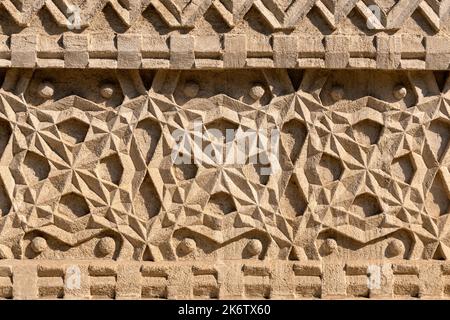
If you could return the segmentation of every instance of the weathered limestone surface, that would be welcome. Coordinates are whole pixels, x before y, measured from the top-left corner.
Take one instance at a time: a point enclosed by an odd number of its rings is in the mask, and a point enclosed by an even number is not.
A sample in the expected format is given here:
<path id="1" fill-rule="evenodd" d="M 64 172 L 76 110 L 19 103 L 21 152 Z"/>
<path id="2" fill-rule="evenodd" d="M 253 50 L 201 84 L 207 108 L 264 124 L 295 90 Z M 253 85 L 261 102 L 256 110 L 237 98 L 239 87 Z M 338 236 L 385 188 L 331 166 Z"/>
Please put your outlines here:
<path id="1" fill-rule="evenodd" d="M 80 299 L 114 298 L 119 299 L 268 298 L 279 299 L 402 298 L 450 299 L 450 58 L 450 0 L 191 0 L 0 0 L 0 298 L 26 299 L 49 298 Z M 215 153 L 207 161 L 178 164 L 172 158 L 178 131 L 187 132 L 199 148 L 224 145 L 223 141 L 196 131 L 198 121 L 202 132 L 235 132 L 226 145 L 238 143 L 237 133 L 270 130 L 280 133 L 277 157 L 260 164 L 251 160 L 267 156 L 260 151 L 246 153 L 243 163 L 228 163 Z M 184 149 L 178 156 L 193 156 Z"/>
<path id="2" fill-rule="evenodd" d="M 170 69 L 267 68 L 340 68 L 390 69 L 424 69 L 447 70 L 450 64 L 450 18 L 450 0 L 375 0 L 201 0 L 195 1 L 177 0 L 0 0 L 0 67 L 33 68 L 131 68 Z"/>

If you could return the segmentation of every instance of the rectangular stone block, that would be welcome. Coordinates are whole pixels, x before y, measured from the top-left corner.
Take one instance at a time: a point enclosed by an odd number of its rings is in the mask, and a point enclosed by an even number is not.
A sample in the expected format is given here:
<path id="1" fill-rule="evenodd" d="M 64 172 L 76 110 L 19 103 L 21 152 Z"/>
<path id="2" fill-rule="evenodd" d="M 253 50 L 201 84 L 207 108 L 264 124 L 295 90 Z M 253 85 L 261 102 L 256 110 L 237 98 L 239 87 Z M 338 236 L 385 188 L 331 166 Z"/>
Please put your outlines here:
<path id="1" fill-rule="evenodd" d="M 401 61 L 401 57 L 402 43 L 400 37 L 393 36 L 389 37 L 381 36 L 376 36 L 377 52 L 377 69 L 395 69 L 399 67 Z"/>
<path id="2" fill-rule="evenodd" d="M 226 34 L 224 37 L 224 45 L 223 60 L 223 64 L 224 68 L 237 68 L 244 67 L 246 63 L 247 53 L 247 40 L 245 35 L 233 35 Z"/>
<path id="3" fill-rule="evenodd" d="M 64 63 L 66 68 L 83 68 L 87 67 L 89 63 L 88 42 L 88 36 L 84 35 L 70 34 L 68 33 L 63 35 L 64 55 Z"/>
<path id="4" fill-rule="evenodd" d="M 116 35 L 113 33 L 93 33 L 89 35 L 88 49 L 90 58 L 117 59 Z"/>
<path id="5" fill-rule="evenodd" d="M 273 36 L 274 66 L 278 68 L 293 68 L 297 66 L 298 51 L 297 44 L 298 44 L 296 36 Z"/>
<path id="6" fill-rule="evenodd" d="M 219 35 L 207 36 L 199 36 L 195 37 L 195 58 L 221 58 L 221 39 Z"/>
<path id="7" fill-rule="evenodd" d="M 187 69 L 191 68 L 194 64 L 195 55 L 194 54 L 194 36 L 177 35 L 179 36 L 170 36 L 170 64 L 171 68 L 178 69 Z"/>
<path id="8" fill-rule="evenodd" d="M 441 70 L 448 70 L 450 67 L 450 39 L 446 37 L 426 37 L 426 68 L 430 69 Z"/>
<path id="9" fill-rule="evenodd" d="M 441 297 L 444 289 L 444 285 L 442 279 L 442 270 L 441 266 L 436 264 L 431 266 L 422 266 L 419 274 L 419 278 L 421 282 L 420 294 L 421 298 L 437 298 Z"/>
<path id="10" fill-rule="evenodd" d="M 87 264 L 73 263 L 69 263 L 65 265 L 64 280 L 65 289 L 64 296 L 65 299 L 75 300 L 78 299 L 88 299 L 91 295 L 90 290 L 90 286 L 89 267 Z"/>
<path id="11" fill-rule="evenodd" d="M 13 291 L 13 295 L 15 299 L 34 299 L 38 298 L 37 275 L 37 270 L 36 265 L 20 265 L 13 268 L 13 285 L 14 283 Z"/>
<path id="12" fill-rule="evenodd" d="M 142 39 L 141 35 L 137 34 L 120 34 L 117 36 L 118 56 L 117 67 L 123 69 L 140 69 L 142 62 L 141 45 Z"/>
<path id="13" fill-rule="evenodd" d="M 142 276 L 140 270 L 142 265 L 136 264 L 127 264 L 119 266 L 117 273 L 116 296 L 117 299 L 137 299 L 141 298 L 142 282 Z"/>
<path id="14" fill-rule="evenodd" d="M 347 285 L 346 283 L 345 264 L 341 263 L 327 263 L 322 266 L 323 271 L 322 286 L 322 298 L 342 298 L 346 297 L 346 293 Z"/>
<path id="15" fill-rule="evenodd" d="M 349 38 L 345 36 L 326 36 L 325 39 L 325 63 L 326 67 L 331 68 L 345 68 L 348 64 L 350 58 L 349 47 Z"/>

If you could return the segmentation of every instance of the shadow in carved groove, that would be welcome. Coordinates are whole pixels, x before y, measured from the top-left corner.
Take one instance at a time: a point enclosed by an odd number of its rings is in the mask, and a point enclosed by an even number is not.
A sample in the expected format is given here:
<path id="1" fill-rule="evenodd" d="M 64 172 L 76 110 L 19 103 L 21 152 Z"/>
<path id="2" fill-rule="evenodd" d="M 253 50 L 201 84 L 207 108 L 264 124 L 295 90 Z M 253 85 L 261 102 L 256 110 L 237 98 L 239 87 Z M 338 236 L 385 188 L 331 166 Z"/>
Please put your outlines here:
<path id="1" fill-rule="evenodd" d="M 47 178 L 50 171 L 50 166 L 47 159 L 33 152 L 28 151 L 25 157 L 24 162 L 23 172 L 28 183 L 33 184 L 43 180 Z"/>
<path id="2" fill-rule="evenodd" d="M 382 129 L 381 125 L 371 120 L 367 119 L 360 122 L 353 126 L 354 135 L 356 140 L 359 144 L 368 146 L 373 145 L 378 143 L 381 133 Z"/>
<path id="3" fill-rule="evenodd" d="M 2 119 L 0 119 L 0 157 L 2 156 L 10 139 L 12 132 L 11 128 L 8 122 Z"/>
<path id="4" fill-rule="evenodd" d="M 216 10 L 211 7 L 205 12 L 204 17 L 205 21 L 206 21 L 210 24 L 212 28 L 216 33 L 221 34 L 229 32 L 231 29 L 226 23 L 220 14 Z"/>
<path id="5" fill-rule="evenodd" d="M 351 212 L 355 213 L 362 217 L 370 217 L 382 213 L 383 211 L 379 202 L 376 197 L 367 193 L 359 195 L 355 198 L 351 207 Z"/>
<path id="6" fill-rule="evenodd" d="M 400 180 L 408 184 L 410 184 L 413 178 L 415 173 L 415 169 L 413 163 L 411 159 L 411 156 L 412 155 L 408 154 L 395 159 L 394 160 L 391 166 L 391 171 L 394 176 L 395 177 Z"/>
<path id="7" fill-rule="evenodd" d="M 144 180 L 134 201 L 135 210 L 135 214 L 145 221 L 155 216 L 160 212 L 161 206 L 161 202 L 159 198 L 155 187 L 149 175 L 147 174 Z"/>
<path id="8" fill-rule="evenodd" d="M 224 192 L 219 192 L 212 195 L 211 196 L 205 209 L 206 212 L 218 215 L 225 215 L 230 213 L 236 211 L 236 207 L 233 200 L 230 195 Z"/>
<path id="9" fill-rule="evenodd" d="M 119 156 L 116 154 L 106 157 L 100 161 L 98 168 L 100 176 L 103 179 L 111 182 L 116 185 L 119 185 L 122 177 L 123 171 L 123 167 L 120 160 Z"/>
<path id="10" fill-rule="evenodd" d="M 158 143 L 161 137 L 161 129 L 158 123 L 151 119 L 146 119 L 139 122 L 135 130 L 135 135 L 137 142 L 138 146 L 144 157 L 145 162 L 148 163 L 152 158 L 156 149 Z"/>
<path id="11" fill-rule="evenodd" d="M 433 72 L 435 79 L 441 93 L 444 91 L 445 85 L 447 81 L 449 78 L 450 72 L 448 71 L 437 71 Z"/>
<path id="12" fill-rule="evenodd" d="M 7 215 L 10 211 L 12 205 L 11 200 L 10 200 L 3 182 L 0 179 L 0 210 L 1 216 L 3 216 Z"/>
<path id="13" fill-rule="evenodd" d="M 449 213 L 449 208 L 450 202 L 448 193 L 446 189 L 445 182 L 442 177 L 438 172 L 435 177 L 432 185 L 426 197 L 425 205 L 428 212 L 431 216 L 437 218 L 442 215 Z"/>
<path id="14" fill-rule="evenodd" d="M 83 197 L 75 193 L 70 193 L 61 197 L 59 205 L 59 212 L 74 220 L 83 216 L 89 214 L 90 210 L 88 205 Z"/>
<path id="15" fill-rule="evenodd" d="M 299 156 L 304 143 L 306 138 L 307 130 L 305 126 L 301 121 L 296 119 L 293 119 L 283 125 L 281 138 L 283 146 L 288 153 L 292 163 L 295 163 Z"/>
<path id="16" fill-rule="evenodd" d="M 61 134 L 62 140 L 70 144 L 74 145 L 79 143 L 84 142 L 86 136 L 89 129 L 89 126 L 85 123 L 75 118 L 71 118 L 60 123 L 57 126 Z"/>
<path id="17" fill-rule="evenodd" d="M 189 180 L 195 178 L 198 170 L 197 164 L 191 163 L 189 164 L 180 164 L 174 165 L 174 171 L 176 179 L 180 181 L 184 181 Z"/>
<path id="18" fill-rule="evenodd" d="M 341 160 L 337 159 L 337 158 L 327 154 L 323 154 L 319 163 L 318 169 L 318 173 L 321 181 L 324 184 L 335 181 L 340 179 L 341 176 L 344 169 Z"/>
<path id="19" fill-rule="evenodd" d="M 123 33 L 127 31 L 129 27 L 123 22 L 117 12 L 113 9 L 111 4 L 109 2 L 104 8 L 103 13 L 107 22 L 109 26 L 114 32 L 119 33 Z M 118 1 L 120 6 L 122 6 L 121 1 Z"/>
<path id="20" fill-rule="evenodd" d="M 437 120 L 432 121 L 430 125 L 428 133 L 429 137 L 428 141 L 431 149 L 438 161 L 440 160 L 447 148 L 450 138 L 450 126 L 446 121 L 439 119 L 435 119 Z"/>

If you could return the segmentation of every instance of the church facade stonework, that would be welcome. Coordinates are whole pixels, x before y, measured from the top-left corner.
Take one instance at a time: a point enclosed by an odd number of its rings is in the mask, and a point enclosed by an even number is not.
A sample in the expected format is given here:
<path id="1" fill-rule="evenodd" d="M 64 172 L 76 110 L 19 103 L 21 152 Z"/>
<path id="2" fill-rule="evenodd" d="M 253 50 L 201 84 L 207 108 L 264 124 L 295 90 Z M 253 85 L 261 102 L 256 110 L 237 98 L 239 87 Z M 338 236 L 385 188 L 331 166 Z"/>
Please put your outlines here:
<path id="1" fill-rule="evenodd" d="M 450 0 L 39 0 L 0 0 L 0 299 L 314 299 L 449 299 L 450 289 Z"/>

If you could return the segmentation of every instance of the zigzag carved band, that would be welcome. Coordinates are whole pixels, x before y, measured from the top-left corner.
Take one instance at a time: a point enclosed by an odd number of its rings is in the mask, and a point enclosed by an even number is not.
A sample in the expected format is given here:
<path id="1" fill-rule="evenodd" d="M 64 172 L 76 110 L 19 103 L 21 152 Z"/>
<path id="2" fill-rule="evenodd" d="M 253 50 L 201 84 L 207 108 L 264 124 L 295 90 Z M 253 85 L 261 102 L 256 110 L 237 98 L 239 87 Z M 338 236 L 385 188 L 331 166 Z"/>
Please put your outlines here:
<path id="1" fill-rule="evenodd" d="M 0 299 L 101 299 L 190 299 L 417 298 L 450 299 L 450 0 L 59 0 L 0 0 Z M 259 145 L 236 161 L 221 153 L 229 147 L 242 147 L 242 134 L 255 138 Z M 259 143 L 270 140 L 260 132 L 275 136 L 269 149 Z M 180 131 L 190 144 L 178 149 Z M 205 157 L 196 158 L 198 149 Z"/>
<path id="2" fill-rule="evenodd" d="M 98 33 L 86 35 L 66 34 L 62 36 L 26 35 L 0 36 L 0 67 L 31 68 L 87 68 L 128 69 L 215 69 L 254 68 L 319 68 L 402 69 L 422 70 L 426 69 L 445 70 L 450 69 L 450 39 L 445 37 L 421 37 L 404 35 L 386 36 L 345 36 L 339 35 L 321 36 L 289 35 L 259 36 L 235 35 L 228 34 L 222 35 L 194 36 L 185 35 L 151 36 L 136 34 L 110 34 Z"/>

